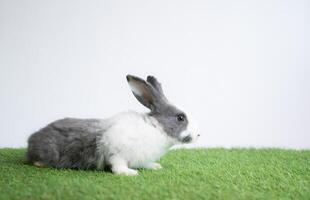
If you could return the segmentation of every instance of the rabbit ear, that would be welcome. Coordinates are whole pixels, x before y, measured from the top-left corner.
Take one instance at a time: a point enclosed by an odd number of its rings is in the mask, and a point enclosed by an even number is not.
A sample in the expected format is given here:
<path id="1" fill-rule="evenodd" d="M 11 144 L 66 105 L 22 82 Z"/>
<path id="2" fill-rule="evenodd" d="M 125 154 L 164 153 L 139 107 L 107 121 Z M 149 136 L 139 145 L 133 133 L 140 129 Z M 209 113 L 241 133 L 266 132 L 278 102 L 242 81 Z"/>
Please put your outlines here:
<path id="1" fill-rule="evenodd" d="M 147 82 L 151 84 L 160 94 L 164 96 L 163 91 L 161 84 L 162 83 L 159 83 L 157 79 L 153 76 L 149 75 L 148 77 L 147 75 Z"/>
<path id="2" fill-rule="evenodd" d="M 140 103 L 141 103 L 148 108 L 152 110 L 156 109 L 155 108 L 156 95 L 154 92 L 154 90 L 151 85 L 150 85 L 145 81 L 142 79 L 141 78 L 130 75 L 127 75 L 126 77 L 129 84 L 134 95 Z"/>

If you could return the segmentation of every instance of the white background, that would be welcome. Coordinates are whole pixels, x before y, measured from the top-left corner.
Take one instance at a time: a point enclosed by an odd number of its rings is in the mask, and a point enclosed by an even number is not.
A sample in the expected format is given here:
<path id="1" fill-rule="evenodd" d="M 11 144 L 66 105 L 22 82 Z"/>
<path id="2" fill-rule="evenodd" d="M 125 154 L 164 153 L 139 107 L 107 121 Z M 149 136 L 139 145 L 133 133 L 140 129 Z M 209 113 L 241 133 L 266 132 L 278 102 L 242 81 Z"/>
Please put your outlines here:
<path id="1" fill-rule="evenodd" d="M 233 1 L 226 0 L 212 1 L 124 1 L 28 0 L 0 0 L 0 147 L 26 147 L 27 136 L 52 121 L 66 116 L 82 118 L 105 118 L 123 110 L 131 109 L 146 112 L 145 108 L 138 103 L 129 90 L 125 77 L 127 73 L 143 76 L 154 74 L 163 84 L 165 92 L 169 99 L 177 105 L 184 105 L 195 117 L 199 124 L 202 137 L 196 145 L 211 147 L 215 146 L 234 147 L 267 147 L 310 148 L 310 1 L 305 0 Z"/>

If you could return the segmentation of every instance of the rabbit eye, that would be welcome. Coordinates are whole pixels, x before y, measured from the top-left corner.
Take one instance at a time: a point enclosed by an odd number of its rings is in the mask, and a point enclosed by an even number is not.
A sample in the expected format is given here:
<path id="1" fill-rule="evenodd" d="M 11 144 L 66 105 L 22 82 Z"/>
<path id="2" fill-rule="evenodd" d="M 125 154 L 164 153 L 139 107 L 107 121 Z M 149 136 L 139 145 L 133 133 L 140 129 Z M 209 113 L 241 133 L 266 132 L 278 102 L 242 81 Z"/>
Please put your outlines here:
<path id="1" fill-rule="evenodd" d="M 180 123 L 181 122 L 185 120 L 185 115 L 184 114 L 181 114 L 177 115 L 177 119 Z"/>

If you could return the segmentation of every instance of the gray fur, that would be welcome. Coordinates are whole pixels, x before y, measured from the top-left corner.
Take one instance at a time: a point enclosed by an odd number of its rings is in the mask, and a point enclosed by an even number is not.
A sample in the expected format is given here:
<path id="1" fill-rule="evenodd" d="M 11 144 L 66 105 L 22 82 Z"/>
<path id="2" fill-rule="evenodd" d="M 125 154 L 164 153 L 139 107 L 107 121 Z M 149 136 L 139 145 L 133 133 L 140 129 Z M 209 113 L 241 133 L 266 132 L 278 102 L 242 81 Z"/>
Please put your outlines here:
<path id="1" fill-rule="evenodd" d="M 157 79 L 153 76 L 147 76 L 147 82 L 153 86 L 161 95 L 162 96 L 164 97 L 163 89 L 162 88 L 161 83 L 159 83 Z"/>
<path id="2" fill-rule="evenodd" d="M 157 120 L 163 127 L 165 131 L 168 135 L 181 141 L 182 142 L 183 142 L 183 138 L 181 138 L 180 133 L 181 135 L 182 131 L 186 130 L 188 123 L 188 121 L 185 117 L 185 120 L 181 122 L 180 123 L 177 119 L 177 115 L 182 114 L 185 116 L 186 116 L 183 112 L 171 105 L 167 104 L 167 105 L 161 107 L 161 111 L 159 113 L 157 112 L 153 112 L 149 113 L 149 115 L 155 117 Z"/>
<path id="3" fill-rule="evenodd" d="M 40 162 L 47 166 L 58 168 L 90 169 L 95 169 L 96 167 L 98 157 L 96 149 L 97 147 L 97 141 L 104 131 L 103 127 L 100 120 L 92 119 L 79 119 L 68 118 L 59 120 L 52 123 L 32 135 L 31 136 L 28 141 L 28 148 L 27 157 L 29 163 Z"/>

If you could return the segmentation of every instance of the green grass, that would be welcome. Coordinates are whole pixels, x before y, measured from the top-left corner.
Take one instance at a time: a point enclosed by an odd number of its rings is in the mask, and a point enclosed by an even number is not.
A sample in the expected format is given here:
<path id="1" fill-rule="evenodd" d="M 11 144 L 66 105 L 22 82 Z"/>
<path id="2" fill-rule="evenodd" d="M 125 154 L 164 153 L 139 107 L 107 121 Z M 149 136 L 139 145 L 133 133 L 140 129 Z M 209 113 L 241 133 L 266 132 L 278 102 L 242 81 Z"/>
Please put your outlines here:
<path id="1" fill-rule="evenodd" d="M 155 199 L 159 200 L 164 199 L 268 199 L 310 199 L 310 150 L 298 151 L 292 150 L 270 149 L 210 149 L 172 150 L 160 160 L 163 169 L 158 171 L 140 170 L 139 175 L 135 177 L 115 176 L 108 172 L 92 171 L 62 170 L 47 168 L 38 168 L 24 164 L 25 149 L 0 149 L 0 200 L 18 199 L 25 199 L 99 199 Z"/>

